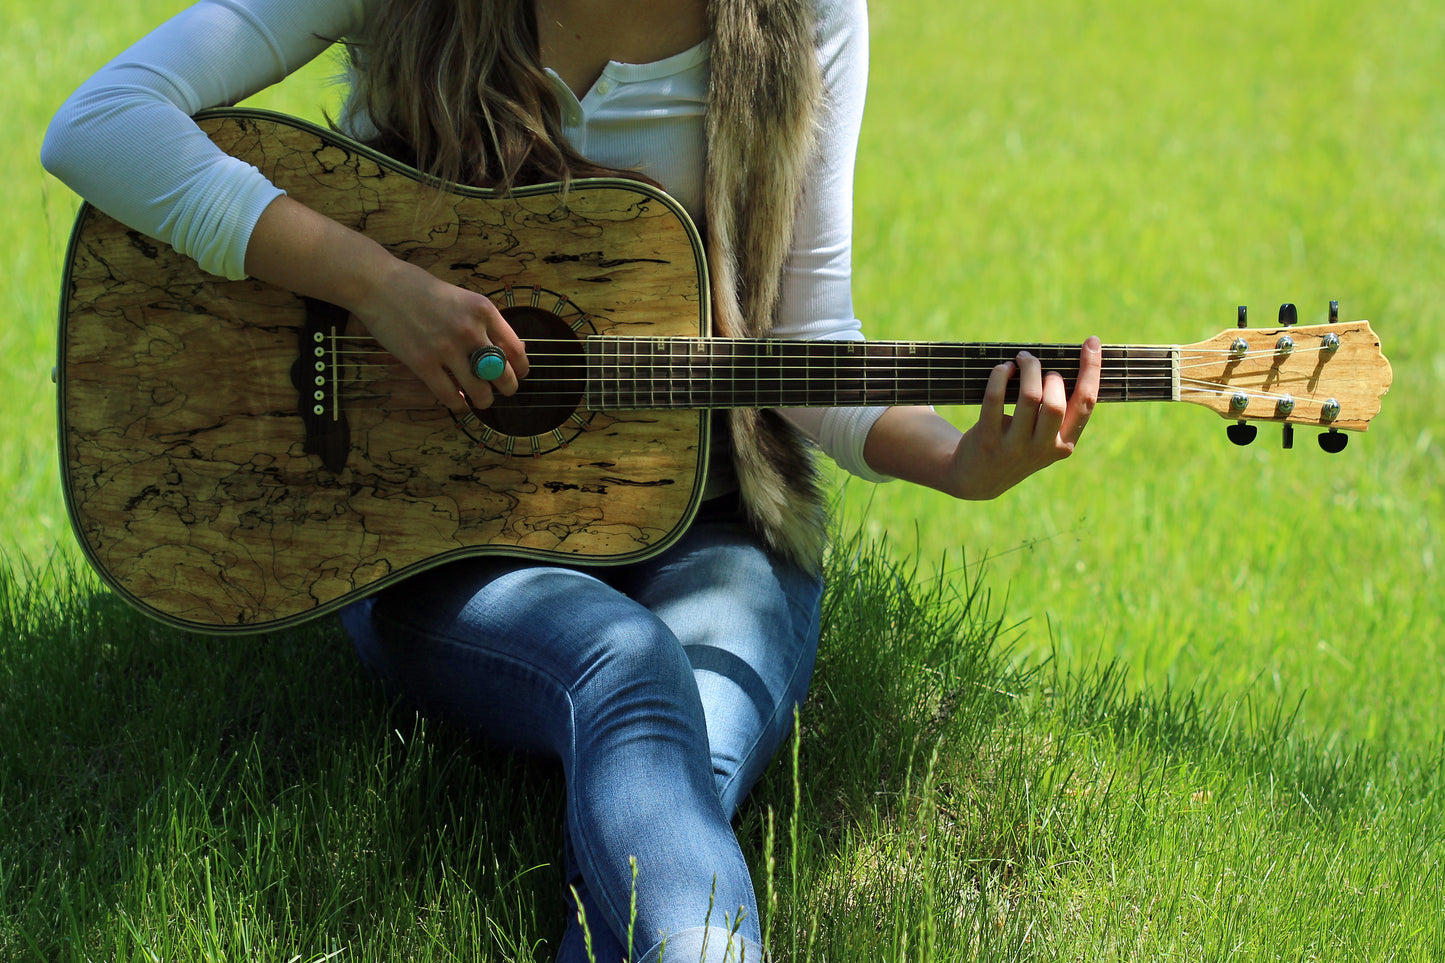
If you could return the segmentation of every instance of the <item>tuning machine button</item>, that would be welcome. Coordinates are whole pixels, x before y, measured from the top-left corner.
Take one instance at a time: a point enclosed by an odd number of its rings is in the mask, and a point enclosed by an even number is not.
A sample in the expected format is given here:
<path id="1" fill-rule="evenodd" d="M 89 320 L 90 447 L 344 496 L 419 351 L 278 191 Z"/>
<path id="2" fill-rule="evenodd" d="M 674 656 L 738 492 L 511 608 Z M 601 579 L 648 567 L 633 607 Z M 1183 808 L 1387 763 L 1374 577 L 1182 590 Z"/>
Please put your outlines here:
<path id="1" fill-rule="evenodd" d="M 1227 427 L 1226 432 L 1230 441 L 1237 446 L 1246 446 L 1253 442 L 1257 434 L 1257 426 L 1241 420 Z"/>

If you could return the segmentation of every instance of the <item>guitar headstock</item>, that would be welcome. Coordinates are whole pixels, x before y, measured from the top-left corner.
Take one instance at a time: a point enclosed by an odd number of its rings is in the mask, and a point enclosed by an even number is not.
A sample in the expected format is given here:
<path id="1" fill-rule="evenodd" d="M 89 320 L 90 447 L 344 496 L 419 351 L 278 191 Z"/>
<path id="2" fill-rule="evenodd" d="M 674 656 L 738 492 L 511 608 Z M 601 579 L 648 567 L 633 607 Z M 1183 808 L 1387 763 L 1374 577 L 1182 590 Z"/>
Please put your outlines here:
<path id="1" fill-rule="evenodd" d="M 1239 308 L 1240 326 L 1208 340 L 1179 347 L 1179 400 L 1202 405 L 1235 422 L 1276 422 L 1285 426 L 1287 448 L 1294 424 L 1330 430 L 1320 441 L 1325 450 L 1343 449 L 1345 437 L 1334 432 L 1338 429 L 1363 431 L 1379 410 L 1392 381 L 1392 370 L 1368 321 L 1339 322 L 1337 302 L 1331 302 L 1330 324 L 1295 325 L 1296 310 L 1292 304 L 1282 305 L 1278 327 L 1252 329 L 1245 327 L 1246 308 Z M 1253 427 L 1242 424 L 1230 428 L 1231 439 L 1243 445 L 1253 438 Z"/>

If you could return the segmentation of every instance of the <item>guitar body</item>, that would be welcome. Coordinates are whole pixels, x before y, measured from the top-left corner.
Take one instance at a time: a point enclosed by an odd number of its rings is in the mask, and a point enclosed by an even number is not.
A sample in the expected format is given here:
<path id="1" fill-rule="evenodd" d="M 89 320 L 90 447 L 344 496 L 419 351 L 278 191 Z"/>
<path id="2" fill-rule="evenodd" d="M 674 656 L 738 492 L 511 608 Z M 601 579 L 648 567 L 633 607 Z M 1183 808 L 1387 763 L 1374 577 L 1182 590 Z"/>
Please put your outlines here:
<path id="1" fill-rule="evenodd" d="M 209 632 L 251 632 L 309 619 L 421 570 L 474 553 L 500 553 L 573 562 L 623 562 L 653 553 L 678 538 L 696 509 L 706 465 L 707 414 L 694 410 L 595 411 L 566 399 L 542 420 L 458 425 L 418 379 L 379 349 L 345 313 L 253 280 L 229 281 L 204 273 L 189 259 L 86 206 L 73 234 L 62 298 L 58 371 L 62 474 L 71 520 L 85 553 L 119 594 L 164 622 Z M 437 188 L 411 170 L 332 132 L 259 111 L 229 110 L 202 117 L 202 127 L 224 150 L 253 164 L 294 197 L 379 241 L 394 254 L 494 300 L 508 316 L 570 330 L 580 342 L 594 335 L 696 336 L 708 334 L 709 312 L 703 255 L 697 233 L 677 203 L 645 185 L 623 180 L 582 180 L 565 193 L 550 185 L 501 197 L 483 190 Z"/>

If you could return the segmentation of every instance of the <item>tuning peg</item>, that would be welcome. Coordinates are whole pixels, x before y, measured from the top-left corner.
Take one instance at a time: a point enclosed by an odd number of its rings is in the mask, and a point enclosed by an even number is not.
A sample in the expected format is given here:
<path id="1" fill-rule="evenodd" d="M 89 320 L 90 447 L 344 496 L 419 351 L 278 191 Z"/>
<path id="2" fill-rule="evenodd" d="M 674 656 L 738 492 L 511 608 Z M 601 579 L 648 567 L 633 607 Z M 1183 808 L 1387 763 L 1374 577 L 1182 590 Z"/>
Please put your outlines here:
<path id="1" fill-rule="evenodd" d="M 1237 326 L 1242 329 L 1248 327 L 1247 314 L 1247 306 L 1240 305 L 1237 310 Z"/>
<path id="2" fill-rule="evenodd" d="M 1336 454 L 1344 450 L 1348 442 L 1348 435 L 1336 429 L 1332 429 L 1327 432 L 1322 432 L 1318 437 L 1318 443 L 1323 450 L 1329 453 Z"/>
<path id="3" fill-rule="evenodd" d="M 1298 319 L 1298 314 L 1296 306 L 1292 303 L 1283 303 L 1279 310 L 1278 321 L 1280 326 L 1292 326 L 1296 324 Z"/>
<path id="4" fill-rule="evenodd" d="M 1329 302 L 1329 313 L 1328 322 L 1332 324 L 1339 322 L 1339 303 L 1336 299 Z"/>
<path id="5" fill-rule="evenodd" d="M 1282 445 L 1283 449 L 1288 450 L 1292 449 L 1294 438 L 1293 425 L 1287 423 L 1282 426 Z"/>
<path id="6" fill-rule="evenodd" d="M 1227 435 L 1232 443 L 1241 447 L 1249 445 L 1255 438 L 1257 434 L 1257 426 L 1241 420 L 1226 429 Z"/>

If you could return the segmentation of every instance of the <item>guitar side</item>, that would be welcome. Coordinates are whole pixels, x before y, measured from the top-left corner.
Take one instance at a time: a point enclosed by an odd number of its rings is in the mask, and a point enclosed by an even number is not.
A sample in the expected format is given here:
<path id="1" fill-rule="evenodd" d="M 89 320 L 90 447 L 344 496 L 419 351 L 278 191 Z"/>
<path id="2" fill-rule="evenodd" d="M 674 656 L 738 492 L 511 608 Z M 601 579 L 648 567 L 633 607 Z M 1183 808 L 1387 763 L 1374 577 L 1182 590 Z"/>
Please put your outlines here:
<path id="1" fill-rule="evenodd" d="M 74 530 L 88 558 L 121 595 L 161 621 L 208 633 L 253 632 L 307 620 L 424 569 L 467 555 L 500 553 L 577 562 L 622 562 L 652 554 L 680 536 L 697 507 L 706 466 L 707 420 L 701 411 L 577 411 L 554 429 L 521 436 L 482 428 L 462 432 L 419 381 L 390 357 L 373 354 L 358 323 L 272 286 L 205 275 L 193 261 L 85 206 L 76 221 L 62 290 L 58 376 L 62 480 Z M 339 135 L 265 111 L 225 110 L 201 117 L 202 128 L 226 151 L 253 164 L 292 196 L 371 236 L 398 256 L 509 307 L 535 307 L 585 338 L 595 334 L 689 337 L 708 334 L 709 311 L 701 243 L 685 214 L 665 195 L 632 181 L 598 180 L 525 189 L 505 198 L 483 190 L 439 188 L 415 172 Z M 340 459 L 325 467 L 314 425 L 340 417 Z M 315 419 L 302 416 L 312 406 L 309 337 L 317 348 Z"/>

